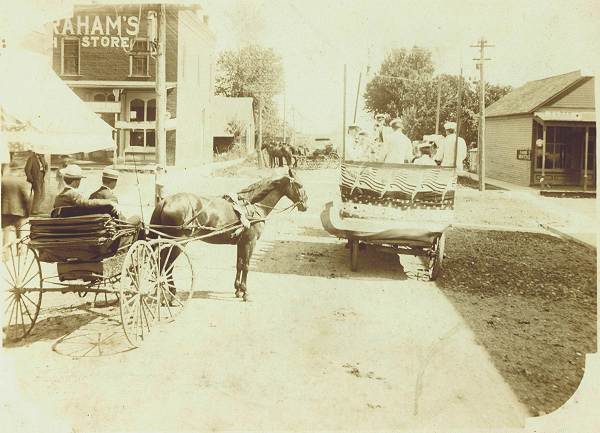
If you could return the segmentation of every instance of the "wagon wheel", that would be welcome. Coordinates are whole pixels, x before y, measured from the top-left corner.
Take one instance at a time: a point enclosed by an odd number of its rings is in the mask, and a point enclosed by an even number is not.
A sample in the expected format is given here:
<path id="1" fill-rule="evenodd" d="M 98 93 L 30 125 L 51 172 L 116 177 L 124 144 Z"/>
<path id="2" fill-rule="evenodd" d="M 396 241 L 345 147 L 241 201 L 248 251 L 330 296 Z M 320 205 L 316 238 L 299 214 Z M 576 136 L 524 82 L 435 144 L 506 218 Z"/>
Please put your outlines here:
<path id="1" fill-rule="evenodd" d="M 358 269 L 358 263 L 359 245 L 359 241 L 357 240 L 350 240 L 350 248 L 351 270 L 355 273 Z"/>
<path id="2" fill-rule="evenodd" d="M 434 281 L 441 275 L 442 269 L 443 260 L 445 244 L 445 233 L 443 233 L 435 239 L 430 255 L 429 260 L 429 277 L 430 281 Z"/>
<path id="3" fill-rule="evenodd" d="M 128 341 L 134 346 L 139 347 L 150 332 L 152 327 L 158 322 L 158 308 L 159 302 L 157 290 L 158 276 L 156 258 L 154 253 L 146 241 L 140 240 L 133 243 L 126 255 L 122 266 L 119 296 L 122 326 Z"/>
<path id="4" fill-rule="evenodd" d="M 3 329 L 6 341 L 13 341 L 21 339 L 27 336 L 34 326 L 39 314 L 42 297 L 42 272 L 40 263 L 36 252 L 28 245 L 22 242 L 15 242 L 5 247 L 3 259 L 3 283 L 6 287 L 5 296 L 6 308 L 4 312 Z"/>
<path id="5" fill-rule="evenodd" d="M 195 278 L 195 274 L 191 259 L 188 253 L 182 245 L 176 241 L 168 239 L 151 240 L 149 244 L 156 256 L 158 273 L 158 282 L 157 286 L 160 300 L 160 311 L 159 320 L 173 320 L 183 309 L 188 300 L 192 297 L 194 289 Z"/>

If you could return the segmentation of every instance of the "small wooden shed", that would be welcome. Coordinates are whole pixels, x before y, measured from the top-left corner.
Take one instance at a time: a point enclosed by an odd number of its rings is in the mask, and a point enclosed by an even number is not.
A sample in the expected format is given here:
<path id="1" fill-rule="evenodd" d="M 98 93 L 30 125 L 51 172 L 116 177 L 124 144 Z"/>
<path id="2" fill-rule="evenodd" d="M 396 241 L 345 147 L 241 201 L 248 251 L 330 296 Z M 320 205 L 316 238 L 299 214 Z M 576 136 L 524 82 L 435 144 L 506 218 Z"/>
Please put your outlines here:
<path id="1" fill-rule="evenodd" d="M 486 175 L 493 178 L 521 185 L 539 185 L 541 178 L 546 184 L 578 186 L 590 189 L 596 183 L 596 138 L 594 84 L 594 77 L 575 71 L 569 73 L 529 82 L 501 98 L 486 109 L 485 147 Z"/>

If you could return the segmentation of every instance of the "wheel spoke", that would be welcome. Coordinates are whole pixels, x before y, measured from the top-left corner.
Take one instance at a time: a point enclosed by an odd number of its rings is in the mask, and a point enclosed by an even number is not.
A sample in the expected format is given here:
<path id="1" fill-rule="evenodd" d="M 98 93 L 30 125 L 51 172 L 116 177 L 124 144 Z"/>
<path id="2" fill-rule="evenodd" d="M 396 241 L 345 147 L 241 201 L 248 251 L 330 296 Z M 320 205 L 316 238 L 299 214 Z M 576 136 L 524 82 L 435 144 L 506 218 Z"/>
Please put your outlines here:
<path id="1" fill-rule="evenodd" d="M 163 294 L 163 296 L 166 300 L 167 302 L 165 304 L 169 313 L 172 319 L 173 316 L 170 305 L 170 300 L 166 299 L 166 297 L 164 293 L 164 290 L 161 286 L 161 290 Z"/>
<path id="2" fill-rule="evenodd" d="M 33 264 L 36 263 L 35 256 L 33 256 L 29 265 L 27 269 L 24 274 L 23 279 L 27 278 L 28 274 L 29 276 L 29 271 L 30 271 Z M 22 286 L 24 286 L 28 283 L 23 283 Z M 37 273 L 33 276 L 37 275 Z M 29 279 L 28 282 L 30 281 Z"/>
<path id="3" fill-rule="evenodd" d="M 10 247 L 11 259 L 11 264 L 13 269 L 14 275 L 14 285 L 17 285 L 18 274 L 15 266 L 15 262 L 14 249 L 17 248 Z"/>
<path id="4" fill-rule="evenodd" d="M 169 263 L 169 259 L 171 255 L 173 248 L 171 245 L 168 249 L 167 255 L 164 262 L 164 265 L 168 265 Z M 159 252 L 159 256 L 160 258 L 160 254 Z"/>
<path id="5" fill-rule="evenodd" d="M 31 315 L 28 308 L 27 308 L 26 304 L 24 300 L 22 300 L 21 303 L 22 303 L 21 310 L 22 310 L 24 306 L 26 311 L 29 318 L 32 323 L 33 323 L 34 320 Z"/>
<path id="6" fill-rule="evenodd" d="M 142 297 L 142 301 L 140 307 L 142 313 L 141 318 L 142 321 L 145 321 L 146 327 L 148 331 L 149 334 L 150 332 L 150 328 L 149 323 L 147 318 L 146 313 L 144 309 L 144 301 Z M 143 322 L 142 324 L 142 337 L 143 335 Z"/>
<path id="7" fill-rule="evenodd" d="M 146 300 L 144 299 L 142 299 L 143 304 L 151 315 L 152 316 L 152 320 L 154 321 L 156 316 L 154 314 L 151 309 L 146 302 Z"/>
<path id="8" fill-rule="evenodd" d="M 9 275 L 12 280 L 13 281 L 9 281 L 4 275 L 3 278 L 12 286 L 14 286 L 16 281 L 16 276 L 11 271 L 11 267 L 7 262 L 3 262 L 5 270 L 6 268 L 6 273 Z M 14 263 L 12 267 L 14 268 Z"/>
<path id="9" fill-rule="evenodd" d="M 7 284 L 7 287 L 15 287 L 16 285 L 16 283 L 14 279 L 12 281 L 8 280 L 4 275 L 3 278 Z"/>
<path id="10" fill-rule="evenodd" d="M 11 301 L 7 310 L 12 306 L 11 311 L 8 322 L 7 321 L 8 326 L 10 326 L 15 308 L 16 302 L 17 302 L 16 297 L 14 295 Z"/>
<path id="11" fill-rule="evenodd" d="M 21 287 L 24 287 L 39 274 L 35 273 L 35 274 L 31 276 L 28 280 L 21 285 Z"/>

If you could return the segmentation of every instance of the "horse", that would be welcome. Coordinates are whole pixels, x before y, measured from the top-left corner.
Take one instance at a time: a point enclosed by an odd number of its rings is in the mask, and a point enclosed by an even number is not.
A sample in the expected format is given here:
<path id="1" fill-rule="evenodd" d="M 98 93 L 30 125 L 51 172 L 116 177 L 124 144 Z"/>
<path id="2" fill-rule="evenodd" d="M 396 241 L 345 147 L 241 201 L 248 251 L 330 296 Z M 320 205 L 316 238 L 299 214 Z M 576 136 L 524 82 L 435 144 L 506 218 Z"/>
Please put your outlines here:
<path id="1" fill-rule="evenodd" d="M 292 169 L 288 167 L 288 174 L 271 179 L 263 179 L 247 187 L 238 193 L 238 200 L 242 201 L 248 211 L 248 227 L 240 225 L 240 218 L 236 212 L 240 207 L 230 200 L 220 197 L 201 197 L 191 193 L 179 193 L 166 197 L 156 206 L 151 217 L 150 226 L 160 227 L 160 232 L 172 237 L 190 237 L 208 235 L 218 231 L 215 235 L 202 238 L 201 240 L 208 243 L 237 245 L 236 274 L 234 284 L 236 298 L 242 297 L 244 302 L 248 300 L 246 284 L 250 260 L 256 244 L 262 233 L 268 215 L 284 196 L 293 202 L 292 206 L 303 212 L 307 210 L 307 195 Z M 173 251 L 164 265 L 165 269 L 172 269 L 171 265 L 180 253 Z M 171 287 L 175 287 L 171 275 L 167 275 Z M 150 237 L 161 236 L 152 231 Z"/>
<path id="2" fill-rule="evenodd" d="M 267 146 L 267 151 L 269 155 L 270 165 L 271 169 L 277 166 L 282 167 L 284 159 L 289 167 L 292 167 L 292 160 L 293 154 L 292 150 L 289 146 L 282 144 L 272 144 Z"/>

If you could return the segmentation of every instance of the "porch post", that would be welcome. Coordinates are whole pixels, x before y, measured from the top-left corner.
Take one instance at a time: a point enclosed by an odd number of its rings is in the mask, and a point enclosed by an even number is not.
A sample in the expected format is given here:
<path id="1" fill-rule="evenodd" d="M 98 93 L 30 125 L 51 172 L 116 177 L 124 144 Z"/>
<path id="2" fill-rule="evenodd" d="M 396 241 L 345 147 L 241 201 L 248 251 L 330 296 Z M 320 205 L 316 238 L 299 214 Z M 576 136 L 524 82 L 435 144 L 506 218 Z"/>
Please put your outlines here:
<path id="1" fill-rule="evenodd" d="M 543 128 L 543 135 L 542 156 L 542 174 L 541 176 L 543 180 L 541 183 L 545 182 L 545 172 L 546 152 L 546 147 L 547 131 L 547 127 L 544 123 Z"/>
<path id="2" fill-rule="evenodd" d="M 587 171 L 588 163 L 587 165 L 588 160 L 588 156 L 589 148 L 588 149 L 589 141 L 589 127 L 585 127 L 585 134 L 584 155 L 584 169 L 583 190 L 587 192 L 587 179 L 588 175 Z"/>

